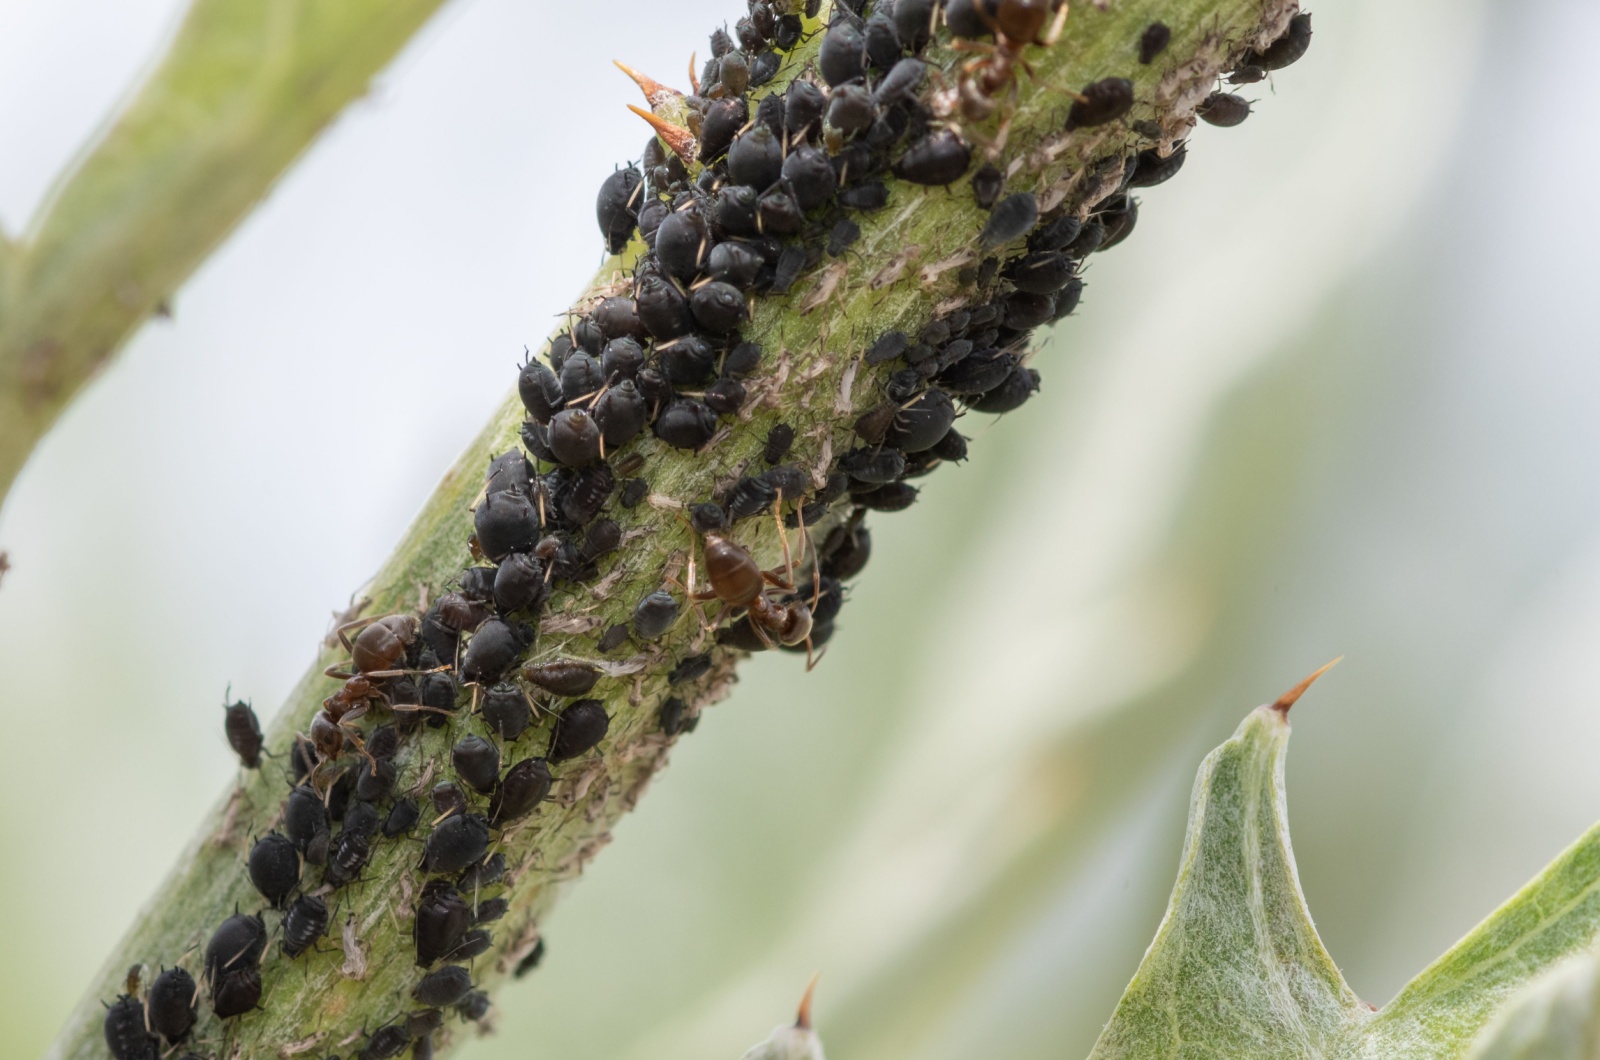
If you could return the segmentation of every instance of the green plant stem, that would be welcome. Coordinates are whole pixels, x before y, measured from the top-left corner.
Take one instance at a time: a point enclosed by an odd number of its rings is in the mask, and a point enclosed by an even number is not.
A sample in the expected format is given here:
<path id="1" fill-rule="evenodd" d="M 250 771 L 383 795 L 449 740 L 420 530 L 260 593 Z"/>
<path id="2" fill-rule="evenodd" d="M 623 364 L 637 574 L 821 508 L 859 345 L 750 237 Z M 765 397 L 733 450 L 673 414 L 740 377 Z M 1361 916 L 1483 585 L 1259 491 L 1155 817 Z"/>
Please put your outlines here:
<path id="1" fill-rule="evenodd" d="M 115 121 L 58 185 L 29 233 L 0 246 L 0 502 L 36 444 L 72 398 L 144 321 L 164 303 L 345 106 L 366 93 L 373 78 L 442 4 L 443 0 L 275 0 L 271 3 L 195 0 L 162 63 Z"/>
<path id="2" fill-rule="evenodd" d="M 610 512 L 624 527 L 624 546 L 603 561 L 597 581 L 554 593 L 534 658 L 598 658 L 597 635 L 628 618 L 645 593 L 685 582 L 693 542 L 679 514 L 758 463 L 766 431 L 780 420 L 796 430 L 790 457 L 821 485 L 833 455 L 853 446 L 855 419 L 883 401 L 881 384 L 894 365 L 866 366 L 861 353 L 882 331 L 913 330 L 971 291 L 984 215 L 962 182 L 946 190 L 892 182 L 889 206 L 861 219 L 862 235 L 851 254 L 823 265 L 786 295 L 760 298 L 745 336 L 766 348 L 762 369 L 747 381 L 747 405 L 697 454 L 671 449 L 649 436 L 633 442 L 652 496 L 634 509 Z M 1132 76 L 1139 100 L 1129 121 L 1158 122 L 1169 138 L 1187 131 L 1196 105 L 1243 50 L 1276 37 L 1294 10 L 1293 0 L 1128 0 L 1107 12 L 1076 6 L 1061 41 L 1031 57 L 1036 76 L 1022 82 L 1005 154 L 1011 190 L 1033 189 L 1046 209 L 1061 203 L 1082 212 L 1115 190 L 1123 158 L 1150 143 L 1121 122 L 1068 134 L 1061 130 L 1071 91 L 1106 76 Z M 690 608 L 667 635 L 628 656 L 595 689 L 613 720 L 599 751 L 556 766 L 553 800 L 498 839 L 512 867 L 508 914 L 494 925 L 493 949 L 472 963 L 477 986 L 492 991 L 531 949 L 562 891 L 609 840 L 613 824 L 635 804 L 671 749 L 657 716 L 669 694 L 683 698 L 693 716 L 731 689 L 738 653 L 718 649 L 709 674 L 671 687 L 667 675 L 678 661 L 713 647 L 698 615 Z M 345 924 L 359 960 L 335 948 L 288 961 L 272 950 L 263 966 L 263 1009 L 223 1025 L 203 1005 L 197 1040 L 218 1056 L 346 1055 L 360 1048 L 362 1034 L 415 1009 L 411 916 L 422 883 L 416 842 L 380 843 L 363 880 L 332 894 L 336 943 Z M 198 838 L 110 958 L 49 1055 L 58 1058 L 100 1058 L 100 1001 L 116 995 L 130 964 L 172 964 L 197 947 L 235 906 L 252 910 L 263 905 L 242 870 L 250 839 L 271 830 L 290 785 L 279 764 L 246 774 L 204 822 Z M 512 396 L 443 480 L 383 570 L 366 590 L 373 615 L 414 609 L 441 591 L 470 560 L 471 512 L 488 458 L 515 446 L 523 410 Z M 324 648 L 269 729 L 268 748 L 280 753 L 336 686 L 321 671 L 344 654 Z M 448 770 L 449 748 L 465 722 L 413 736 L 399 753 L 400 787 L 422 793 Z M 782 542 L 772 519 L 751 519 L 731 532 L 766 567 L 782 562 Z M 1141 67 L 1136 60 L 1138 34 L 1157 17 L 1173 28 L 1172 44 L 1157 63 Z M 577 308 L 620 290 L 634 247 L 610 263 Z M 551 725 L 547 718 L 505 752 L 507 761 L 544 753 Z M 821 34 L 797 50 L 765 92 L 778 92 L 814 55 Z M 966 57 L 937 47 L 928 56 L 950 70 Z M 443 1055 L 463 1025 L 451 1019 L 434 1055 Z M 970 135 L 993 134 L 993 120 Z"/>

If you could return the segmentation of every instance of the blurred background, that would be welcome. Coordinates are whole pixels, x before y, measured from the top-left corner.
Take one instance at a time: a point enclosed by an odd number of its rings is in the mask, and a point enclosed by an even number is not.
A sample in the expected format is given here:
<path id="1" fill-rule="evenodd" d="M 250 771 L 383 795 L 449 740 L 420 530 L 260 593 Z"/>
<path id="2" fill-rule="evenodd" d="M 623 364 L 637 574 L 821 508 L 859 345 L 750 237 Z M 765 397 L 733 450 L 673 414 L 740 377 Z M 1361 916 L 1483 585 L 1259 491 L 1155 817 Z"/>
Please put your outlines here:
<path id="1" fill-rule="evenodd" d="M 1590 71 L 1600 9 L 1579 0 L 1320 0 L 1309 56 L 1247 94 L 1261 102 L 1239 129 L 1199 128 L 1182 178 L 1145 193 L 1138 237 L 1092 263 L 1084 305 L 1037 356 L 1044 392 L 1001 426 L 972 416 L 973 460 L 933 476 L 913 512 L 874 517 L 875 555 L 818 670 L 790 656 L 756 658 L 547 925 L 547 962 L 501 995 L 498 1034 L 468 1047 L 466 1058 L 732 1058 L 789 1014 L 811 972 L 822 971 L 816 1015 L 831 1055 L 875 1060 L 1085 1054 L 1154 932 L 1172 882 L 1194 767 L 1246 712 L 1338 653 L 1348 656 L 1296 709 L 1288 791 L 1300 874 L 1325 941 L 1360 995 L 1379 1004 L 1600 816 L 1600 716 L 1590 670 L 1600 626 L 1600 350 L 1590 318 L 1600 239 L 1600 104 Z M 315 148 L 80 400 L 38 450 L 0 516 L 13 567 L 0 588 L 0 939 L 0 1019 L 11 1056 L 37 1055 L 233 773 L 218 709 L 227 686 L 272 713 L 320 637 L 508 387 L 524 344 L 537 345 L 601 260 L 590 204 L 598 181 L 646 139 L 613 57 L 673 80 L 713 26 L 742 12 L 727 0 L 614 0 L 598 29 L 587 5 L 457 0 Z M 183 0 L 0 0 L 0 220 L 15 233 L 173 31 Z"/>

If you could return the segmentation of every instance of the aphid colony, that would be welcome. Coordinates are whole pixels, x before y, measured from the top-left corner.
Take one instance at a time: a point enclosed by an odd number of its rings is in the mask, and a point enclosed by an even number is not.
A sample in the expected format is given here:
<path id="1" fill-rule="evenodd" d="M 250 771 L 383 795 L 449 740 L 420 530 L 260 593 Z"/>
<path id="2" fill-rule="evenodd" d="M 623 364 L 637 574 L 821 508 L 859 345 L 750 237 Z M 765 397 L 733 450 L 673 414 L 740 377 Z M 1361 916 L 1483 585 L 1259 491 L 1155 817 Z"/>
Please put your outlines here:
<path id="1" fill-rule="evenodd" d="M 507 861 L 497 839 L 550 795 L 553 765 L 579 758 L 606 740 L 611 719 L 597 697 L 602 665 L 562 658 L 530 661 L 540 618 L 554 590 L 598 579 L 624 541 L 622 522 L 651 492 L 646 458 L 634 442 L 648 431 L 667 447 L 700 452 L 747 403 L 746 381 L 761 378 L 766 351 L 743 335 L 754 299 L 786 293 L 828 258 L 847 254 L 862 230 L 856 218 L 886 207 L 893 182 L 949 186 L 963 180 L 986 217 L 961 277 L 967 297 L 912 327 L 864 339 L 858 385 L 876 388 L 870 408 L 838 434 L 820 489 L 810 472 L 788 461 L 797 432 L 777 423 L 755 440 L 744 473 L 709 498 L 680 498 L 708 586 L 671 580 L 638 599 L 627 622 L 593 632 L 597 657 L 663 638 L 684 614 L 684 603 L 715 602 L 715 649 L 672 661 L 669 688 L 681 688 L 709 673 L 715 651 L 810 650 L 827 642 L 845 595 L 871 554 L 868 511 L 902 511 L 919 492 L 912 483 L 945 461 L 962 461 L 968 440 L 955 428 L 963 412 L 1003 413 L 1019 407 L 1039 388 L 1039 373 L 1028 364 L 1032 332 L 1077 308 L 1085 256 L 1125 240 L 1138 217 L 1131 191 L 1172 178 L 1183 164 L 1186 145 L 1155 146 L 1116 162 L 1116 191 L 1087 209 L 1044 209 L 1029 189 L 1010 189 L 1002 162 L 1008 108 L 1030 48 L 1049 46 L 1063 13 L 1051 0 L 878 0 L 840 4 L 826 30 L 813 69 L 755 102 L 749 93 L 773 79 L 814 18 L 820 0 L 753 0 L 731 33 L 718 29 L 693 96 L 679 97 L 639 77 L 653 103 L 675 98 L 685 126 L 649 114 L 653 135 L 641 160 L 604 180 L 596 207 L 609 251 L 620 252 L 638 235 L 644 243 L 627 288 L 593 304 L 551 343 L 544 361 L 528 359 L 517 376 L 527 417 L 516 449 L 490 462 L 474 515 L 473 553 L 489 563 L 468 567 L 422 614 L 389 614 L 338 631 L 350 660 L 327 671 L 341 683 L 288 751 L 292 784 L 276 831 L 253 839 L 244 868 L 267 908 L 224 919 L 204 947 L 198 981 L 181 966 L 108 1005 L 103 1033 L 115 1060 L 152 1060 L 191 1037 L 202 997 L 226 1021 L 261 1006 L 264 959 L 296 960 L 318 948 L 336 914 L 340 890 L 361 879 L 379 842 L 404 842 L 424 824 L 421 782 L 401 790 L 399 751 L 420 726 L 465 725 L 468 701 L 481 732 L 463 732 L 448 754 L 453 780 L 441 776 L 425 794 L 429 810 L 416 867 L 426 877 L 415 902 L 416 1006 L 366 1034 L 360 1056 L 429 1056 L 445 1010 L 480 1021 L 490 1007 L 469 963 L 493 946 L 490 924 L 508 912 Z M 765 572 L 729 528 L 756 517 L 773 517 L 810 544 L 797 576 L 792 564 Z M 1115 76 L 1084 86 L 1066 109 L 1067 130 L 1110 124 L 1128 117 L 1133 82 Z M 1261 80 L 1304 54 L 1310 39 L 1309 15 L 1296 15 L 1281 40 L 1246 55 L 1228 79 L 1237 86 Z M 225 734 L 247 769 L 266 753 L 254 713 L 245 703 L 229 706 Z M 1250 111 L 1238 96 L 1214 92 L 1197 112 L 1210 124 L 1237 125 Z M 699 720 L 682 694 L 668 695 L 654 724 L 671 738 Z M 1153 22 L 1130 47 L 1130 61 L 1158 63 L 1172 30 Z M 550 715 L 544 755 L 517 757 L 514 745 Z M 920 57 L 935 40 L 965 55 L 946 71 Z M 544 954 L 541 938 L 515 967 L 519 977 Z M 973 127 L 997 117 L 987 139 Z"/>

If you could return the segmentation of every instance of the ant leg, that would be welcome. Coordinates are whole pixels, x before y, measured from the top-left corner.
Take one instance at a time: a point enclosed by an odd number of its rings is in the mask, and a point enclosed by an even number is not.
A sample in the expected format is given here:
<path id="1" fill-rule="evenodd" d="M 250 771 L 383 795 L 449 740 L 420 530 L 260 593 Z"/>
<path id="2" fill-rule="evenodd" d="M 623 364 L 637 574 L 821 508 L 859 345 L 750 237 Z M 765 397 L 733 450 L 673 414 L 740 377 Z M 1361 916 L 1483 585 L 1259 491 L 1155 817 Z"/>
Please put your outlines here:
<path id="1" fill-rule="evenodd" d="M 782 521 L 781 512 L 781 499 L 775 501 L 773 505 L 773 512 L 776 526 L 782 543 L 785 560 L 785 578 L 787 585 L 778 585 L 788 591 L 793 591 L 793 576 L 794 566 L 786 531 Z"/>
<path id="2" fill-rule="evenodd" d="M 353 651 L 353 645 L 348 635 L 349 631 L 357 629 L 363 629 L 377 620 L 378 616 L 365 618 L 358 618 L 337 627 L 336 632 L 341 643 L 347 651 Z"/>
<path id="3" fill-rule="evenodd" d="M 1064 29 L 1070 6 L 1070 0 L 1062 0 L 1055 17 L 1044 39 L 1034 42 L 1045 47 L 1053 46 L 1059 39 Z"/>
<path id="4" fill-rule="evenodd" d="M 325 676 L 342 680 L 347 680 L 356 676 L 356 674 L 342 669 L 339 664 L 334 664 L 324 669 Z"/>

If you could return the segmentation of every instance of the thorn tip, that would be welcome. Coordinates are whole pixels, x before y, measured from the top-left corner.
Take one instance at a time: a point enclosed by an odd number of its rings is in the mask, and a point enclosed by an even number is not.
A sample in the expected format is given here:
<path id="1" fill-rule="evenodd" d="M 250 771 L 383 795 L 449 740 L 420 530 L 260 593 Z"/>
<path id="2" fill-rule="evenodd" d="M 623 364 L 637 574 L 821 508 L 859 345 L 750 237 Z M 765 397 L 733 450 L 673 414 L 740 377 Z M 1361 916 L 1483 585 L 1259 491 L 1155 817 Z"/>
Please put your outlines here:
<path id="1" fill-rule="evenodd" d="M 691 163 L 694 158 L 695 137 L 687 129 L 673 124 L 651 112 L 630 104 L 627 108 L 648 122 L 665 144 L 687 163 Z"/>
<path id="2" fill-rule="evenodd" d="M 811 978 L 799 1005 L 795 1026 L 804 1029 L 811 1029 L 811 1007 L 815 988 L 821 972 L 817 971 Z"/>
<path id="3" fill-rule="evenodd" d="M 1340 662 L 1345 657 L 1341 655 L 1317 669 L 1294 687 L 1282 695 L 1272 704 L 1272 708 L 1287 716 L 1290 709 L 1318 678 Z"/>

